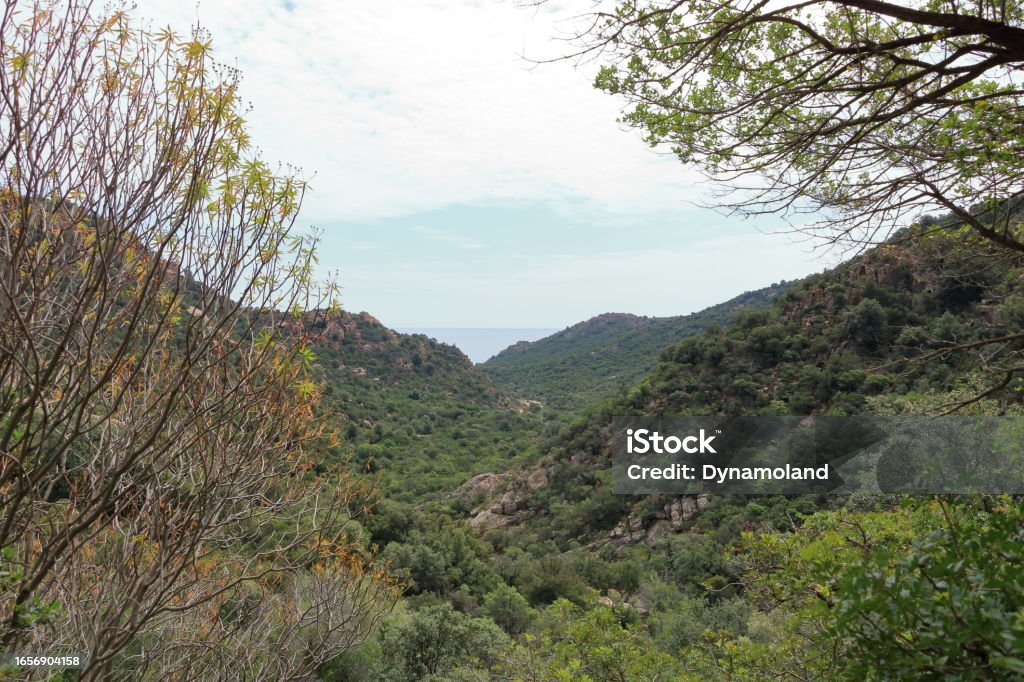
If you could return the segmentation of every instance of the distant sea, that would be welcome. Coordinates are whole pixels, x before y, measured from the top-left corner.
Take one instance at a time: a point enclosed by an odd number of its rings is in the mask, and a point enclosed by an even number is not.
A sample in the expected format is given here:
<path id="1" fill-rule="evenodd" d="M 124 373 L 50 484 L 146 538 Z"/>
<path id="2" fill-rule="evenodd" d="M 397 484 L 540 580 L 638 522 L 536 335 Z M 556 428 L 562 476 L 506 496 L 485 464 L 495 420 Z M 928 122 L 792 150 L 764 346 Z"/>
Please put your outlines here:
<path id="1" fill-rule="evenodd" d="M 519 341 L 534 341 L 559 331 L 558 329 L 535 328 L 395 328 L 399 332 L 409 334 L 424 334 L 441 342 L 455 345 L 475 363 L 482 363 L 507 347 Z"/>

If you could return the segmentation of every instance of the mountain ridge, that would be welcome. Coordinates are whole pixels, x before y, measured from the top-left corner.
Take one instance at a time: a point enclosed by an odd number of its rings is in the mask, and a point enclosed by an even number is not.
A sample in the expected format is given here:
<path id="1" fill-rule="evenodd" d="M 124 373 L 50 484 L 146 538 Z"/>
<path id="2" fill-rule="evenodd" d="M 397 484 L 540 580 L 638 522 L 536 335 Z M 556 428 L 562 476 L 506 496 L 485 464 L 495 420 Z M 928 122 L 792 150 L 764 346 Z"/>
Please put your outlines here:
<path id="1" fill-rule="evenodd" d="M 618 390 L 629 386 L 654 367 L 663 351 L 682 338 L 700 332 L 712 325 L 725 323 L 742 308 L 766 305 L 792 284 L 784 281 L 742 294 L 726 301 L 687 315 L 656 317 L 622 313 L 604 313 L 582 321 L 537 341 L 513 344 L 479 366 L 497 387 L 510 395 L 540 401 L 554 408 L 574 412 L 589 404 L 614 397 Z"/>

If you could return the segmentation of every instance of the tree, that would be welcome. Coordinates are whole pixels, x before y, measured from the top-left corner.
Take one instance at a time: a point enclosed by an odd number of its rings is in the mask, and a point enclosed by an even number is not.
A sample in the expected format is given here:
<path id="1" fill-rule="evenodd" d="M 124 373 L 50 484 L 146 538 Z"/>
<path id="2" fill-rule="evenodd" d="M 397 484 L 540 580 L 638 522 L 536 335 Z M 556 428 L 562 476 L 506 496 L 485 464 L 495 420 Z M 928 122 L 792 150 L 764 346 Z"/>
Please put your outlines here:
<path id="1" fill-rule="evenodd" d="M 593 56 L 603 61 L 596 86 L 628 100 L 624 121 L 643 131 L 650 145 L 667 145 L 683 162 L 692 163 L 739 195 L 722 203 L 743 213 L 827 211 L 825 219 L 805 228 L 834 242 L 871 243 L 888 237 L 922 211 L 937 208 L 953 217 L 927 229 L 957 231 L 1024 253 L 1024 237 L 1017 208 L 1024 178 L 1022 91 L 1014 75 L 1024 66 L 1024 6 L 1017 2 L 963 3 L 951 1 L 894 3 L 883 0 L 812 0 L 808 2 L 624 0 L 613 11 L 596 13 L 575 56 Z"/>
<path id="2" fill-rule="evenodd" d="M 847 328 L 846 332 L 852 340 L 868 353 L 874 353 L 885 343 L 887 331 L 887 318 L 885 308 L 875 300 L 870 298 L 865 298 L 848 311 L 846 323 Z"/>
<path id="3" fill-rule="evenodd" d="M 562 599 L 553 603 L 543 615 L 546 626 L 536 635 L 526 635 L 521 645 L 511 649 L 496 678 L 537 682 L 550 680 L 592 682 L 600 680 L 613 680 L 617 682 L 654 682 L 689 679 L 671 656 L 654 648 L 642 627 L 622 625 L 620 615 L 610 608 L 599 606 L 585 610 Z"/>
<path id="4" fill-rule="evenodd" d="M 911 680 L 1019 679 L 1024 670 L 1024 624 L 1019 616 L 1024 605 L 1024 576 L 1019 569 L 1023 559 L 1020 541 L 1022 510 L 1018 502 L 1001 499 L 998 512 L 981 514 L 971 504 L 955 498 L 951 503 L 940 503 L 944 515 L 941 529 L 915 541 L 912 553 L 894 558 L 883 550 L 873 552 L 866 562 L 848 567 L 836 586 L 835 623 L 830 635 L 846 647 L 845 666 L 851 679 L 877 678 Z"/>
<path id="5" fill-rule="evenodd" d="M 318 388 L 310 379 L 309 324 L 327 300 L 312 282 L 315 240 L 299 236 L 294 227 L 305 186 L 293 173 L 276 173 L 250 150 L 237 91 L 238 74 L 213 62 L 209 39 L 199 29 L 187 37 L 141 29 L 123 13 L 95 14 L 87 2 L 20 4 L 10 0 L 0 18 L 0 392 L 0 631 L 4 649 L 86 652 L 81 679 L 241 676 L 296 679 L 361 639 L 395 595 L 390 582 L 344 534 L 344 526 L 366 495 L 352 480 L 314 473 L 315 446 L 329 436 L 315 414 Z"/>
<path id="6" fill-rule="evenodd" d="M 507 647 L 508 639 L 504 632 L 488 619 L 470 617 L 455 610 L 446 602 L 438 602 L 404 614 L 399 614 L 383 623 L 380 633 L 382 656 L 393 665 L 394 679 L 407 680 L 440 679 L 452 679 L 455 671 L 460 667 L 487 668 L 495 661 L 499 652 Z"/>
<path id="7" fill-rule="evenodd" d="M 788 616 L 772 655 L 758 663 L 760 677 L 788 669 L 818 670 L 817 679 L 877 679 L 930 680 L 1019 679 L 1024 667 L 1021 655 L 1024 631 L 1019 615 L 1022 607 L 1021 504 L 1008 497 L 954 497 L 949 499 L 907 501 L 896 511 L 815 513 L 794 534 L 746 534 L 738 557 L 746 569 L 747 595 L 764 608 L 782 611 Z M 748 643 L 737 647 L 719 647 L 715 655 L 722 661 L 764 651 Z"/>
<path id="8" fill-rule="evenodd" d="M 793 229 L 831 244 L 861 248 L 884 241 L 944 234 L 970 257 L 1019 262 L 1024 246 L 1021 200 L 1024 195 L 1024 121 L 1019 114 L 1024 98 L 1018 75 L 1024 64 L 1024 4 L 1010 1 L 966 4 L 954 1 L 812 0 L 808 2 L 621 0 L 613 11 L 599 12 L 581 33 L 575 57 L 602 60 L 596 86 L 627 101 L 624 122 L 642 131 L 648 144 L 668 148 L 683 162 L 696 166 L 720 187 L 717 202 L 743 215 L 777 213 L 791 217 L 812 213 L 816 218 Z M 1021 334 L 1013 330 L 968 344 L 955 343 L 920 357 L 919 362 L 945 362 L 965 353 L 994 378 L 991 386 L 975 397 L 1010 396 L 1022 389 Z M 943 217 L 913 222 L 932 210 Z"/>
<path id="9" fill-rule="evenodd" d="M 502 584 L 486 595 L 482 608 L 490 618 L 507 632 L 514 635 L 522 632 L 528 626 L 534 615 L 527 601 L 515 588 L 504 584 Z"/>

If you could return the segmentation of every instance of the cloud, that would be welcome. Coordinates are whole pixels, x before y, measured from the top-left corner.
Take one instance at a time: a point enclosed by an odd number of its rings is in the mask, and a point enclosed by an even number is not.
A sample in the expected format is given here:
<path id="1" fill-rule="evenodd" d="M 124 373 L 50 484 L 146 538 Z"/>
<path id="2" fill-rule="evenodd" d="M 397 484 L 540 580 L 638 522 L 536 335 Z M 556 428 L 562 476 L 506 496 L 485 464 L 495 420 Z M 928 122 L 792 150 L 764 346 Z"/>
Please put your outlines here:
<path id="1" fill-rule="evenodd" d="M 568 61 L 534 66 L 520 57 L 549 58 L 568 47 L 550 38 L 571 31 L 576 8 L 591 8 L 591 0 L 576 0 L 572 10 L 552 1 L 536 11 L 523 10 L 510 0 L 287 0 L 204 0 L 197 7 L 175 0 L 140 0 L 136 14 L 185 32 L 197 20 L 211 31 L 218 57 L 243 70 L 242 96 L 251 103 L 250 133 L 266 159 L 299 165 L 312 180 L 301 222 L 325 226 L 321 258 L 326 270 L 341 272 L 345 307 L 369 310 L 389 325 L 417 327 L 561 327 L 608 310 L 667 316 L 691 312 L 777 280 L 802 276 L 823 266 L 782 238 L 769 239 L 751 227 L 730 230 L 723 216 L 691 208 L 704 194 L 700 176 L 669 157 L 656 154 L 616 121 L 621 103 L 591 87 L 595 64 L 575 69 Z"/>
<path id="2" fill-rule="evenodd" d="M 253 137 L 268 159 L 297 164 L 314 177 L 304 216 L 316 222 L 404 215 L 450 204 L 511 200 L 543 201 L 570 211 L 583 209 L 622 213 L 676 206 L 699 195 L 698 177 L 669 158 L 657 156 L 615 122 L 620 103 L 591 87 L 592 73 L 566 62 L 534 66 L 520 56 L 549 57 L 566 47 L 551 40 L 577 12 L 552 6 L 538 12 L 493 0 L 377 0 L 373 3 L 327 0 L 282 3 L 226 0 L 191 7 L 176 0 L 143 0 L 136 14 L 185 31 L 197 19 L 212 32 L 218 56 L 244 71 L 243 96 L 254 104 L 250 118 Z"/>

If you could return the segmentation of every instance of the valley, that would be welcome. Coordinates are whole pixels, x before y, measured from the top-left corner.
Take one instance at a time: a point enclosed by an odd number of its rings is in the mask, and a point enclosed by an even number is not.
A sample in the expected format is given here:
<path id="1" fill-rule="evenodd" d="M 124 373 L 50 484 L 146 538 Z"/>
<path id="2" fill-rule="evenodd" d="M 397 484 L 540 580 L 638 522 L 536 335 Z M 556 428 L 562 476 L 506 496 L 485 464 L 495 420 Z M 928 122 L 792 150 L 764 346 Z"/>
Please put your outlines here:
<path id="1" fill-rule="evenodd" d="M 466 655 L 478 661 L 469 668 L 504 680 L 508 656 L 541 656 L 550 672 L 593 653 L 581 648 L 559 654 L 531 648 L 545 637 L 567 637 L 568 622 L 611 617 L 609 637 L 621 626 L 641 650 L 680 675 L 755 654 L 771 664 L 781 649 L 812 667 L 816 650 L 790 640 L 786 623 L 803 616 L 786 605 L 757 601 L 758 581 L 778 579 L 773 569 L 756 568 L 749 556 L 780 543 L 804 541 L 803 526 L 824 519 L 898 519 L 904 514 L 894 498 L 858 496 L 622 496 L 611 494 L 609 426 L 616 414 L 709 414 L 788 415 L 921 414 L 953 401 L 969 402 L 972 413 L 1021 413 L 1020 399 L 1010 388 L 973 401 L 992 378 L 972 366 L 969 356 L 951 353 L 934 362 L 935 349 L 991 338 L 1021 310 L 1020 263 L 996 261 L 984 249 L 971 253 L 942 238 L 924 242 L 881 246 L 823 274 L 743 296 L 705 312 L 664 321 L 617 315 L 601 316 L 541 340 L 512 347 L 484 365 L 473 366 L 455 350 L 412 337 L 392 337 L 388 363 L 359 362 L 376 367 L 357 402 L 350 377 L 338 384 L 336 406 L 355 421 L 355 464 L 366 468 L 367 452 L 388 453 L 371 466 L 381 482 L 380 512 L 365 525 L 395 574 L 408 581 L 405 618 L 450 609 L 453 622 L 489 621 L 513 638 L 524 630 L 540 633 L 540 640 L 520 639 L 497 658 L 461 649 L 453 653 L 447 675 L 465 674 Z M 370 646 L 374 660 L 409 660 L 383 638 Z M 383 427 L 361 413 L 387 396 L 403 408 L 375 413 Z M 935 502 L 923 501 L 909 513 L 934 520 Z M 323 355 L 346 365 L 356 360 L 341 347 Z M 631 349 L 654 348 L 660 338 L 667 343 L 654 357 Z M 397 415 L 420 414 L 412 425 L 400 425 Z M 550 618 L 570 611 L 579 614 L 566 623 Z M 421 361 L 404 360 L 397 349 L 417 353 Z M 916 531 L 906 527 L 906 543 L 916 542 Z M 336 379 L 321 358 L 328 385 Z M 615 377 L 641 376 L 627 386 Z M 415 470 L 418 483 L 401 482 Z"/>
<path id="2" fill-rule="evenodd" d="M 278 682 L 1005 682 L 1024 679 L 1024 94 L 1024 4 L 832 0 L 792 3 L 447 1 L 443 3 L 229 2 L 191 6 L 159 0 L 137 7 L 67 0 L 6 0 L 0 33 L 0 682 Z"/>

